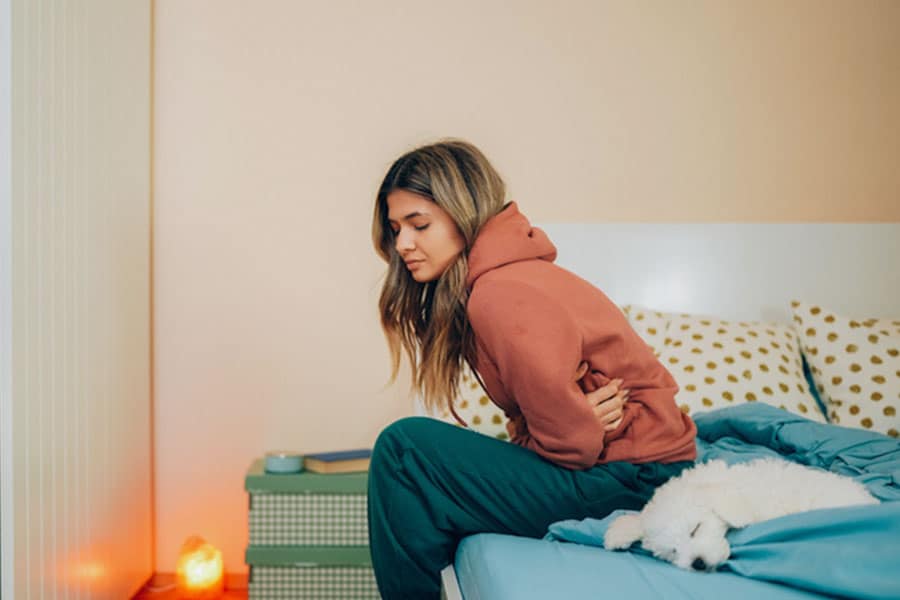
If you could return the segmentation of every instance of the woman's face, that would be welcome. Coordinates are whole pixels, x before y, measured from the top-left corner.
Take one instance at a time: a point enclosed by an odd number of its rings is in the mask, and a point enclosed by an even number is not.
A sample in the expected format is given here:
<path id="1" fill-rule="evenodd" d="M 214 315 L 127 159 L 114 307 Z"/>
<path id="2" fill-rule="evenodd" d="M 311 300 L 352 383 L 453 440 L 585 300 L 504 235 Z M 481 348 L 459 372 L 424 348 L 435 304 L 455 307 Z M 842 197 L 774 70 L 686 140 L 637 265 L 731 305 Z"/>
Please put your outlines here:
<path id="1" fill-rule="evenodd" d="M 413 279 L 421 283 L 433 281 L 439 278 L 465 247 L 465 241 L 449 214 L 436 203 L 424 196 L 406 190 L 398 189 L 391 192 L 387 197 L 388 214 L 389 224 L 394 233 L 396 250 L 405 263 Z"/>

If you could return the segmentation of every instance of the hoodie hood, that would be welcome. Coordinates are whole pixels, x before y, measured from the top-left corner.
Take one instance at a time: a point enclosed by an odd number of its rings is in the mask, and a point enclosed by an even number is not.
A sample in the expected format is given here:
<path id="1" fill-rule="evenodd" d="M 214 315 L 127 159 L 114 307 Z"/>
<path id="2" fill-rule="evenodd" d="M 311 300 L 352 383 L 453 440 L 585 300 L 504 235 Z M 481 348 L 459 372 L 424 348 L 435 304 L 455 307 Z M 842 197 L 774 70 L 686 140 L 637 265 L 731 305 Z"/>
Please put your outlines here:
<path id="1" fill-rule="evenodd" d="M 465 286 L 470 290 L 478 278 L 485 273 L 501 266 L 516 262 L 537 259 L 553 262 L 558 254 L 556 248 L 545 233 L 541 229 L 532 227 L 527 218 L 520 213 L 516 202 L 509 202 L 503 210 L 488 220 L 481 229 L 468 255 L 468 273 Z"/>

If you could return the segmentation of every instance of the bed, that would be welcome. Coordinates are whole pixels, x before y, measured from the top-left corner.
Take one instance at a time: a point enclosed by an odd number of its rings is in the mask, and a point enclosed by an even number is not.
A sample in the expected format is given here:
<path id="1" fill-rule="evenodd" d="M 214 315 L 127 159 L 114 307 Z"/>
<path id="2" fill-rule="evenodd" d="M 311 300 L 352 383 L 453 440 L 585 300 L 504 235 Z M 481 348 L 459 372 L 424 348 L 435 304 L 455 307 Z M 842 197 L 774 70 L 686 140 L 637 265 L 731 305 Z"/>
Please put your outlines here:
<path id="1" fill-rule="evenodd" d="M 900 224 L 536 224 L 547 232 L 559 250 L 557 263 L 597 285 L 622 307 L 631 323 L 673 373 L 681 388 L 677 401 L 698 423 L 698 461 L 720 458 L 731 463 L 773 454 L 856 478 L 883 502 L 879 506 L 836 509 L 791 515 L 731 532 L 732 558 L 715 573 L 691 573 L 655 559 L 637 545 L 625 553 L 602 549 L 602 534 L 612 517 L 554 523 L 542 540 L 484 533 L 462 539 L 453 562 L 442 572 L 443 596 L 451 600 L 626 597 L 633 598 L 821 598 L 825 597 L 900 598 L 900 446 L 896 408 L 900 400 L 900 268 Z M 504 436 L 497 415 L 470 414 L 487 435 Z M 471 410 L 488 410 L 473 399 Z"/>

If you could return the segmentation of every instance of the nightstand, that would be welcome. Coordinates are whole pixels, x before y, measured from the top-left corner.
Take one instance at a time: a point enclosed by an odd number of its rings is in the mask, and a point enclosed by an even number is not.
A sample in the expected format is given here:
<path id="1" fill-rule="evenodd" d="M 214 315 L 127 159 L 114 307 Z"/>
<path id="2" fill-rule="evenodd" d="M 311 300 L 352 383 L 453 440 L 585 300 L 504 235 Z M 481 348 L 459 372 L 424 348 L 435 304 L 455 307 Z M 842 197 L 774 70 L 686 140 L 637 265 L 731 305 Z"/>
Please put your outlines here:
<path id="1" fill-rule="evenodd" d="M 294 474 L 271 474 L 264 471 L 264 460 L 258 459 L 252 464 L 245 477 L 245 489 L 248 493 L 249 544 L 244 558 L 249 567 L 248 600 L 327 599 L 341 600 L 379 598 L 368 546 L 367 505 L 367 473 L 322 474 L 306 472 Z"/>

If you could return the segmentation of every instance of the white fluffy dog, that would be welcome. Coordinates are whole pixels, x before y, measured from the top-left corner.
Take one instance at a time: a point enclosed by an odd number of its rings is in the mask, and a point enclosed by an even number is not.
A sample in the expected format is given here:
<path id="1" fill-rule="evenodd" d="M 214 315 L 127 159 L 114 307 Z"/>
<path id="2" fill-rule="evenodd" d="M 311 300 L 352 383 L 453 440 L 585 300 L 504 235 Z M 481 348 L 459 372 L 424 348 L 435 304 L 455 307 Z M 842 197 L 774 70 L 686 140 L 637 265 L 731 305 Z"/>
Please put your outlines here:
<path id="1" fill-rule="evenodd" d="M 862 485 L 852 479 L 826 471 L 782 460 L 765 458 L 730 466 L 718 459 L 697 465 L 659 487 L 640 513 L 621 516 L 612 522 L 605 534 L 604 545 L 607 549 L 624 549 L 641 539 L 643 547 L 657 557 L 689 570 L 711 571 L 729 558 L 731 550 L 725 536 L 728 530 L 791 514 L 812 510 L 879 502 Z"/>

